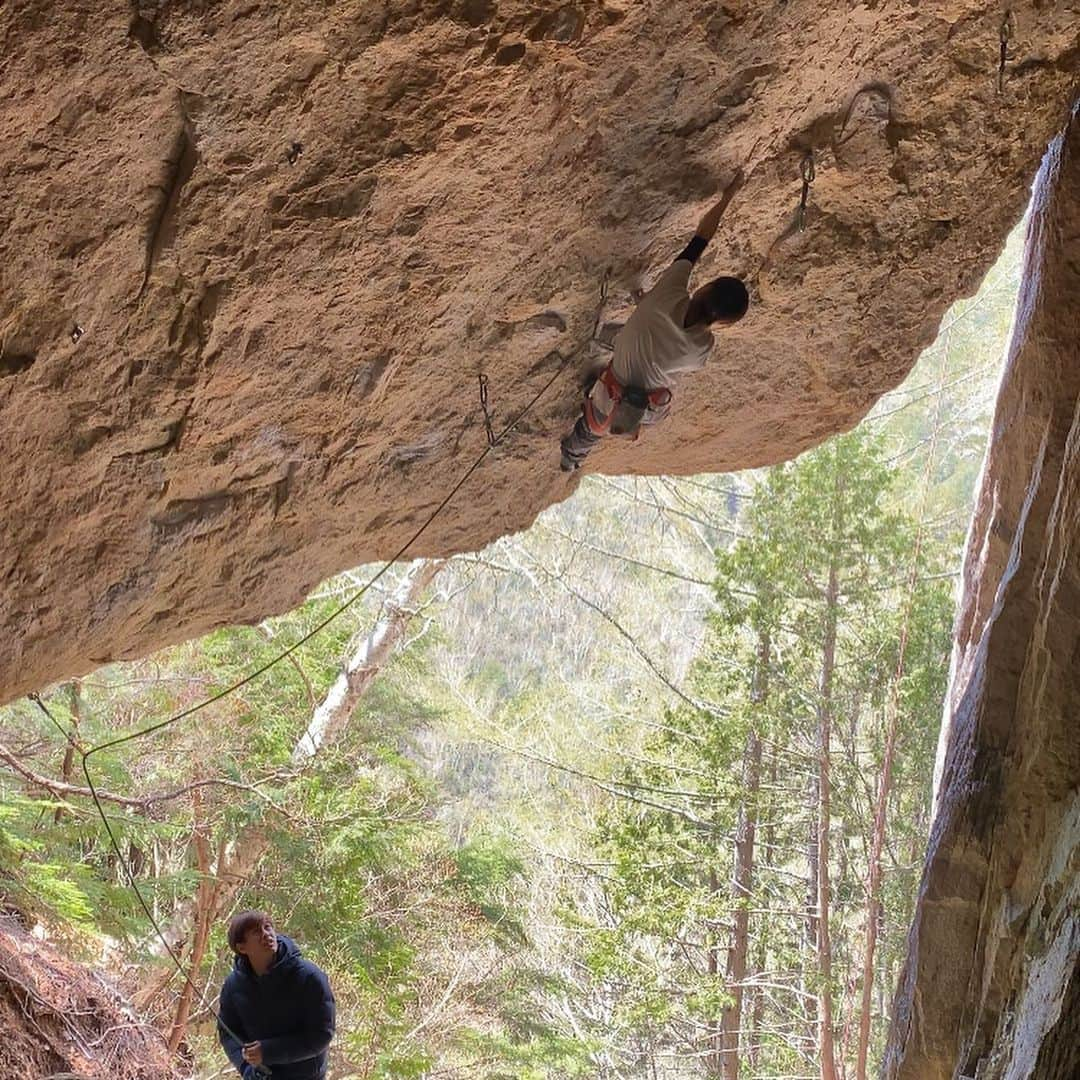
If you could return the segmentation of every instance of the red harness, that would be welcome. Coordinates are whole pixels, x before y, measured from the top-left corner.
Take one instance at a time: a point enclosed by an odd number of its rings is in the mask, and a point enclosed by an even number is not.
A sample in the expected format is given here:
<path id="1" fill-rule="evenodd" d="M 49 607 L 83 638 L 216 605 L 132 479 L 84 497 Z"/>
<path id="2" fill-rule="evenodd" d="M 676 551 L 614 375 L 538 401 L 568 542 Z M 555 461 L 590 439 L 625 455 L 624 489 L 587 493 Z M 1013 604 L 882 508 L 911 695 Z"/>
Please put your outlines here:
<path id="1" fill-rule="evenodd" d="M 616 380 L 610 362 L 604 369 L 599 378 L 613 404 L 611 409 L 603 419 L 597 415 L 590 396 L 586 398 L 584 413 L 589 430 L 596 436 L 606 435 L 610 429 L 617 407 L 625 401 L 629 405 L 639 409 L 643 412 L 647 409 L 660 409 L 665 407 L 672 401 L 672 392 L 666 388 L 647 391 L 634 387 L 625 387 Z"/>

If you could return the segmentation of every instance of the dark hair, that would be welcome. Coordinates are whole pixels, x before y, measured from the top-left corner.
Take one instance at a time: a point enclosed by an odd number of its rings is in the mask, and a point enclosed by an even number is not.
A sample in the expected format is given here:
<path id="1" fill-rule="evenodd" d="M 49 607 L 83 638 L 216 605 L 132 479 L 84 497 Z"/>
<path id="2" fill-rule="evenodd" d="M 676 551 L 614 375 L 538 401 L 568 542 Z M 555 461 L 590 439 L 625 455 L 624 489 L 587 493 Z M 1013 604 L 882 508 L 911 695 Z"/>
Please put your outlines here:
<path id="1" fill-rule="evenodd" d="M 250 930 L 260 928 L 268 918 L 265 912 L 258 910 L 246 910 L 237 914 L 231 919 L 228 929 L 227 937 L 228 943 L 233 952 L 237 951 L 237 946 L 244 940 Z"/>
<path id="2" fill-rule="evenodd" d="M 731 323 L 738 321 L 746 314 L 749 306 L 749 295 L 745 284 L 738 277 L 725 276 L 714 279 L 703 288 L 700 298 L 702 313 L 706 323 L 720 322 Z"/>

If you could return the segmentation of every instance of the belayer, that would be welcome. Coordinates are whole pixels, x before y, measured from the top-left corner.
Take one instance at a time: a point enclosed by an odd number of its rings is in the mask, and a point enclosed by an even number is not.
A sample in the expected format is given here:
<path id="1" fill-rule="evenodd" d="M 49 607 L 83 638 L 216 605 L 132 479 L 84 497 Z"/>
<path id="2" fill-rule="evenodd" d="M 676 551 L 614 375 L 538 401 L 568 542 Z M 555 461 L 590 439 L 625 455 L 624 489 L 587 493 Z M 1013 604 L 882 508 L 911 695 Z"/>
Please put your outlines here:
<path id="1" fill-rule="evenodd" d="M 269 915 L 260 911 L 243 911 L 232 918 L 228 930 L 228 942 L 234 954 L 234 968 L 225 981 L 220 996 L 218 1033 L 222 1046 L 243 1080 L 272 1076 L 274 1080 L 325 1080 L 328 1048 L 335 1030 L 335 1000 L 324 971 L 303 957 L 292 939 L 276 933 Z"/>
<path id="2" fill-rule="evenodd" d="M 636 435 L 640 425 L 654 423 L 665 417 L 671 403 L 673 375 L 702 368 L 714 343 L 710 326 L 728 326 L 740 321 L 750 306 L 746 286 L 738 277 L 718 277 L 688 295 L 688 284 L 692 267 L 716 232 L 721 217 L 744 180 L 740 170 L 726 188 L 718 202 L 702 217 L 692 239 L 639 303 L 615 340 L 613 359 L 592 384 L 575 427 L 561 441 L 563 471 L 577 470 L 600 438 L 607 434 Z"/>

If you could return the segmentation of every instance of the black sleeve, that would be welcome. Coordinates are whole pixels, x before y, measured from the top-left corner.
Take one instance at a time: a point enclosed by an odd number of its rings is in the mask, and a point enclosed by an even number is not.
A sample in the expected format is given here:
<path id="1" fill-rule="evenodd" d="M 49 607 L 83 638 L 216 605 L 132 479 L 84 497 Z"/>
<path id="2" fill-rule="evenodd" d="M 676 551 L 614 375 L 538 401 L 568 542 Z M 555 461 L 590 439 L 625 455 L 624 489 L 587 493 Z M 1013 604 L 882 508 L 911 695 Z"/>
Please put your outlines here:
<path id="1" fill-rule="evenodd" d="M 220 1042 L 230 1060 L 242 1077 L 246 1075 L 247 1065 L 243 1058 L 241 1044 L 235 1036 L 246 1037 L 241 1028 L 240 1020 L 233 1006 L 230 988 L 227 984 L 220 994 L 218 1025 L 218 1034 Z"/>
<path id="2" fill-rule="evenodd" d="M 692 264 L 696 263 L 700 256 L 706 248 L 708 241 L 704 238 L 698 235 L 694 235 L 681 253 L 677 256 L 675 261 L 684 260 L 688 261 Z"/>

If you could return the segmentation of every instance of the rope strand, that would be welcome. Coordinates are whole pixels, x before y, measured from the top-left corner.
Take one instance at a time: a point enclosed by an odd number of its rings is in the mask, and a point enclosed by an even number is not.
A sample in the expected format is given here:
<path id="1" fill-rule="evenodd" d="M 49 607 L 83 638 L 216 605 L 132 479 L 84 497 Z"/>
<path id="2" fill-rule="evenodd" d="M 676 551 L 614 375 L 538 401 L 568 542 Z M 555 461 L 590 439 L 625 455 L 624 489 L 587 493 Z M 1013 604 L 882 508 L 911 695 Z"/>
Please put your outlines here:
<path id="1" fill-rule="evenodd" d="M 423 522 L 371 578 L 313 628 L 267 662 L 218 692 L 167 718 L 135 731 L 83 749 L 72 733 L 66 730 L 52 714 L 37 693 L 29 695 L 80 757 L 82 770 L 96 810 L 104 826 L 112 849 L 122 867 L 129 886 L 165 950 L 182 977 L 224 1032 L 243 1046 L 244 1040 L 223 1021 L 218 1010 L 209 1004 L 204 993 L 194 981 L 166 938 L 136 879 L 129 861 L 122 851 L 100 798 L 89 768 L 89 759 L 100 752 L 130 743 L 172 726 L 241 689 L 293 654 L 358 602 L 389 570 L 394 563 L 402 559 L 445 509 L 491 453 L 530 412 L 569 366 L 576 352 L 567 357 L 560 356 L 559 367 L 520 412 L 494 438 L 488 425 L 488 444 Z M 269 1070 L 259 1066 L 256 1071 L 262 1076 L 270 1076 Z M 606 292 L 606 274 L 600 295 Z"/>

